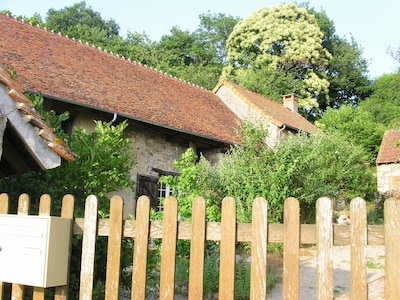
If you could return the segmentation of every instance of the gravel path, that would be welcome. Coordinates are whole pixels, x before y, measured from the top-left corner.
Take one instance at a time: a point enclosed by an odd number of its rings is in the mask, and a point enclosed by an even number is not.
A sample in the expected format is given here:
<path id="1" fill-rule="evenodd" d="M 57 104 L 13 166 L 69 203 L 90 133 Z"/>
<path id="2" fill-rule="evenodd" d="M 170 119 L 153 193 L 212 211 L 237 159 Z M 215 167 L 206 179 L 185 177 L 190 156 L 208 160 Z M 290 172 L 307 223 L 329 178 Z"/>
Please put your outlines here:
<path id="1" fill-rule="evenodd" d="M 300 299 L 309 300 L 316 299 L 316 251 L 314 247 L 309 249 L 302 249 L 300 260 Z M 350 246 L 334 246 L 334 296 L 337 296 L 349 291 L 350 285 Z M 383 273 L 384 263 L 384 246 L 368 246 L 367 251 L 367 272 L 368 278 L 379 273 Z M 282 283 L 280 280 L 267 295 L 267 300 L 282 300 Z M 283 270 L 279 270 L 280 273 Z"/>

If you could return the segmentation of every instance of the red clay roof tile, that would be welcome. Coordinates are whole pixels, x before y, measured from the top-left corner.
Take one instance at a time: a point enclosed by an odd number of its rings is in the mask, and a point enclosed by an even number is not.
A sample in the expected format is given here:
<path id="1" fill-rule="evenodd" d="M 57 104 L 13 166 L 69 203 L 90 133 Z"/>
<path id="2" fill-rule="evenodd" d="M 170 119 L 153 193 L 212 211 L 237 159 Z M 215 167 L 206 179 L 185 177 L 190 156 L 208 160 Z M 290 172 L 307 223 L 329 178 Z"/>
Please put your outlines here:
<path id="1" fill-rule="evenodd" d="M 16 108 L 25 114 L 25 121 L 29 122 L 34 127 L 38 128 L 38 135 L 45 140 L 49 148 L 55 152 L 61 157 L 68 161 L 74 160 L 76 155 L 72 152 L 60 138 L 56 136 L 54 132 L 54 128 L 51 128 L 46 122 L 41 114 L 40 114 L 35 110 L 34 105 L 23 93 L 23 91 L 19 85 L 14 81 L 11 78 L 5 69 L 0 65 L 0 83 L 7 87 L 9 91 L 8 94 L 16 103 Z"/>
<path id="2" fill-rule="evenodd" d="M 398 129 L 393 129 L 395 130 L 391 130 L 385 131 L 380 148 L 377 159 L 377 164 L 400 163 L 400 130 Z"/>
<path id="3" fill-rule="evenodd" d="M 216 95 L 211 92 L 136 63 L 116 56 L 88 45 L 77 42 L 71 39 L 22 22 L 0 14 L 0 59 L 2 63 L 15 69 L 18 75 L 17 82 L 26 90 L 37 91 L 43 94 L 110 111 L 119 113 L 129 117 L 198 136 L 230 143 L 237 142 L 235 131 L 239 120 L 222 102 Z"/>

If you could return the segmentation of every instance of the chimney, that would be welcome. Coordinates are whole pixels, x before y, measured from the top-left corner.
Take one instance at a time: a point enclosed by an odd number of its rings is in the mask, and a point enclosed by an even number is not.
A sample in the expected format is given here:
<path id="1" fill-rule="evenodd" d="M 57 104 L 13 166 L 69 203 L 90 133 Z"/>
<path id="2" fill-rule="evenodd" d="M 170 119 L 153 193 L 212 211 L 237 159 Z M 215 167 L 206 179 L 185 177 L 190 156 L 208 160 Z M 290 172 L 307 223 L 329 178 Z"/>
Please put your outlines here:
<path id="1" fill-rule="evenodd" d="M 296 94 L 294 93 L 290 94 L 288 94 L 283 96 L 283 106 L 288 109 L 295 113 L 298 113 L 298 98 Z"/>

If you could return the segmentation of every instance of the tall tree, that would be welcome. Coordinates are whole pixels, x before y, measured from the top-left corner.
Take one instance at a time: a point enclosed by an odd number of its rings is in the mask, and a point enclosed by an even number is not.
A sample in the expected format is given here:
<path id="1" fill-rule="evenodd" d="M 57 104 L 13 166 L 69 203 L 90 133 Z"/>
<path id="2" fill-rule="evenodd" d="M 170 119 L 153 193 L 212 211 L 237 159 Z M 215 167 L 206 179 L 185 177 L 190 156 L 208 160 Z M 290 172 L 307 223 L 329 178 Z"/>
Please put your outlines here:
<path id="1" fill-rule="evenodd" d="M 329 19 L 325 11 L 318 12 L 313 8 L 309 8 L 307 4 L 302 4 L 310 13 L 314 15 L 318 24 L 324 35 L 322 44 L 324 48 L 328 50 L 331 55 L 327 69 L 327 78 L 329 82 L 329 99 L 325 102 L 320 102 L 319 110 L 321 114 L 327 107 L 338 108 L 343 105 L 348 105 L 357 106 L 359 102 L 369 96 L 372 92 L 372 84 L 368 77 L 368 63 L 362 56 L 362 50 L 352 37 L 350 41 L 340 37 L 336 34 L 336 30 L 333 21 Z"/>
<path id="2" fill-rule="evenodd" d="M 209 13 L 199 15 L 200 23 L 198 28 L 195 32 L 198 38 L 202 43 L 205 49 L 209 50 L 212 54 L 212 58 L 219 64 L 225 64 L 227 60 L 227 53 L 226 42 L 232 32 L 235 25 L 239 22 L 240 18 L 226 15 L 222 13 L 215 14 Z"/>
<path id="3" fill-rule="evenodd" d="M 361 100 L 370 95 L 371 91 L 371 83 L 368 78 L 367 63 L 362 57 L 362 51 L 353 39 L 349 42 L 335 34 L 335 27 L 324 11 L 318 12 L 304 4 L 285 4 L 274 7 L 267 7 L 255 12 L 236 26 L 228 41 L 228 50 L 229 64 L 224 70 L 223 75 L 256 92 L 264 95 L 276 101 L 281 101 L 281 95 L 290 92 L 296 92 L 299 96 L 299 102 L 303 114 L 311 120 L 318 119 L 328 107 L 337 108 L 345 104 L 356 106 Z"/>
<path id="4" fill-rule="evenodd" d="M 326 71 L 331 54 L 322 46 L 323 34 L 318 25 L 314 16 L 295 4 L 284 4 L 274 7 L 266 7 L 256 11 L 247 18 L 236 25 L 227 42 L 228 54 L 228 66 L 224 68 L 224 76 L 241 84 L 243 81 L 245 86 L 277 101 L 277 94 L 297 93 L 299 97 L 299 106 L 307 111 L 318 109 L 318 103 L 327 101 L 329 83 L 326 77 Z M 272 89 L 276 92 L 271 95 Z M 276 81 L 276 85 L 271 86 Z"/>
<path id="5" fill-rule="evenodd" d="M 355 108 L 350 105 L 345 105 L 338 109 L 333 109 L 329 107 L 322 116 L 316 123 L 325 133 L 337 132 L 346 140 L 354 144 L 362 146 L 367 154 L 368 153 L 370 162 L 374 163 L 377 156 L 385 127 L 381 124 L 376 122 L 370 112 L 359 108 Z"/>
<path id="6" fill-rule="evenodd" d="M 111 19 L 107 21 L 102 19 L 101 14 L 93 10 L 90 6 L 86 7 L 85 1 L 83 1 L 62 9 L 56 10 L 52 8 L 48 10 L 46 20 L 46 25 L 48 28 L 73 38 L 81 39 L 86 42 L 100 46 L 106 47 L 112 40 L 120 38 L 119 35 L 119 26 L 115 21 Z"/>
<path id="7" fill-rule="evenodd" d="M 200 24 L 197 30 L 193 32 L 184 31 L 175 26 L 170 31 L 170 35 L 164 35 L 157 44 L 155 54 L 157 62 L 157 68 L 185 80 L 209 89 L 214 88 L 219 79 L 223 67 L 226 62 L 226 41 L 233 28 L 239 19 L 236 17 L 228 16 L 224 14 L 215 14 L 207 13 L 199 16 L 200 20 Z"/>
<path id="8" fill-rule="evenodd" d="M 400 126 L 400 72 L 396 73 L 383 75 L 375 80 L 373 94 L 368 98 L 360 103 L 359 107 L 364 110 L 370 112 L 376 122 L 381 123 L 390 128 L 395 128 Z"/>

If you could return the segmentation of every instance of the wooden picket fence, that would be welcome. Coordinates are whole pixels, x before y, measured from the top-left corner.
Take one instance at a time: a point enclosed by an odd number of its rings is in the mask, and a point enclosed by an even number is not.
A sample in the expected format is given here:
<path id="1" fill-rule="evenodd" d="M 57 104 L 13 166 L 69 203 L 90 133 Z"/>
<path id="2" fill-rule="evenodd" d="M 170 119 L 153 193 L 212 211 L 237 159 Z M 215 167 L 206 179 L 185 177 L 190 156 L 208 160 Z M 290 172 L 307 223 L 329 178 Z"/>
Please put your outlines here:
<path id="1" fill-rule="evenodd" d="M 219 284 L 218 299 L 234 299 L 235 259 L 237 242 L 251 242 L 251 275 L 250 298 L 256 300 L 267 299 L 266 283 L 267 269 L 267 243 L 284 243 L 283 264 L 283 299 L 299 299 L 299 287 L 301 283 L 299 271 L 300 245 L 305 244 L 315 244 L 317 251 L 317 268 L 316 300 L 333 299 L 333 245 L 350 245 L 351 259 L 351 289 L 346 299 L 367 299 L 371 292 L 367 280 L 366 245 L 385 245 L 385 262 L 384 285 L 380 295 L 380 299 L 400 299 L 400 200 L 392 198 L 385 201 L 385 226 L 367 225 L 366 203 L 362 198 L 356 198 L 351 201 L 350 214 L 352 222 L 350 226 L 339 226 L 332 223 L 332 201 L 327 198 L 320 198 L 317 202 L 316 224 L 300 224 L 298 200 L 289 197 L 284 204 L 284 224 L 268 224 L 267 219 L 268 210 L 266 201 L 262 198 L 255 198 L 253 205 L 251 224 L 236 223 L 236 204 L 233 198 L 226 197 L 222 203 L 222 218 L 220 223 L 205 221 L 206 206 L 203 198 L 198 197 L 193 200 L 193 216 L 191 222 L 178 222 L 178 204 L 176 198 L 168 197 L 165 202 L 163 222 L 149 221 L 150 200 L 144 195 L 137 200 L 136 220 L 122 220 L 123 202 L 120 196 L 115 196 L 111 199 L 109 219 L 98 219 L 97 197 L 90 196 L 86 199 L 84 219 L 74 219 L 73 234 L 83 234 L 79 299 L 93 299 L 95 246 L 97 236 L 108 236 L 108 245 L 105 290 L 105 299 L 119 299 L 121 270 L 120 266 L 121 244 L 123 237 L 134 238 L 131 299 L 146 299 L 146 266 L 149 243 L 149 239 L 162 239 L 160 274 L 159 299 L 174 299 L 176 244 L 178 239 L 191 240 L 190 257 L 188 299 L 203 299 L 203 277 L 205 241 L 220 241 Z M 66 194 L 62 203 L 61 218 L 73 218 L 74 200 L 72 196 Z M 40 200 L 39 215 L 49 215 L 51 203 L 49 195 L 43 195 Z M 29 211 L 29 197 L 24 194 L 19 197 L 18 214 L 27 215 Z M 24 285 L 12 284 L 11 299 L 24 299 Z M 8 214 L 9 200 L 7 194 L 0 194 L 0 214 Z M 67 299 L 68 286 L 56 287 L 54 299 Z M 45 299 L 45 289 L 33 288 L 32 299 Z M 0 283 L 0 300 L 3 300 L 3 287 L 10 283 Z"/>

